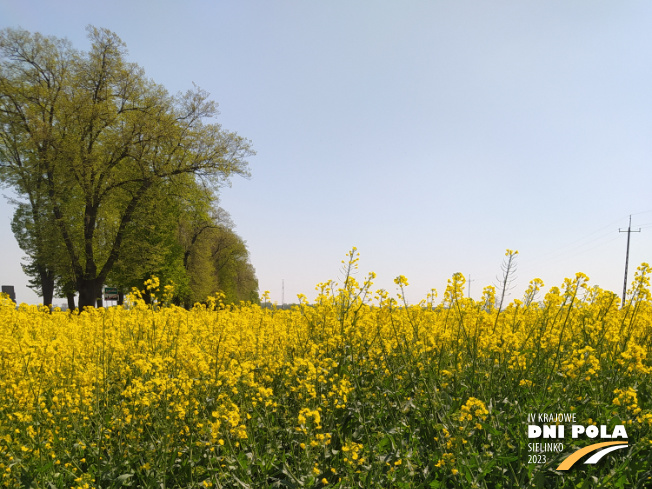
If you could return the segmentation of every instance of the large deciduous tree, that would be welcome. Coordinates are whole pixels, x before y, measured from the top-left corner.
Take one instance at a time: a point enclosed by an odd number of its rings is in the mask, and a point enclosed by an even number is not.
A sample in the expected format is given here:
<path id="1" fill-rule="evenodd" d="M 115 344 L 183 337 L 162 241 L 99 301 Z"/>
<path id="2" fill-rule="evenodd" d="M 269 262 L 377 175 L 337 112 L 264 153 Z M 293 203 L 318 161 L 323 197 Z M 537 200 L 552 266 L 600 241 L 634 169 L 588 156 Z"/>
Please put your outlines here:
<path id="1" fill-rule="evenodd" d="M 38 262 L 52 269 L 66 268 L 78 290 L 80 307 L 94 305 L 101 292 L 102 285 L 128 248 L 127 242 L 140 232 L 133 224 L 146 221 L 141 211 L 172 181 L 198 182 L 215 189 L 234 175 L 249 175 L 246 159 L 252 152 L 249 141 L 211 121 L 217 114 L 216 104 L 209 99 L 207 93 L 197 88 L 173 97 L 161 86 L 147 79 L 140 67 L 125 60 L 126 48 L 117 35 L 107 30 L 88 27 L 91 50 L 87 52 L 75 51 L 67 41 L 13 29 L 5 29 L 0 34 L 0 179 L 31 205 L 31 221 L 34 228 L 45 229 L 36 219 L 45 217 L 53 221 L 56 230 L 30 242 Z M 57 247 L 64 251 L 65 264 L 61 264 L 61 253 L 51 253 Z"/>

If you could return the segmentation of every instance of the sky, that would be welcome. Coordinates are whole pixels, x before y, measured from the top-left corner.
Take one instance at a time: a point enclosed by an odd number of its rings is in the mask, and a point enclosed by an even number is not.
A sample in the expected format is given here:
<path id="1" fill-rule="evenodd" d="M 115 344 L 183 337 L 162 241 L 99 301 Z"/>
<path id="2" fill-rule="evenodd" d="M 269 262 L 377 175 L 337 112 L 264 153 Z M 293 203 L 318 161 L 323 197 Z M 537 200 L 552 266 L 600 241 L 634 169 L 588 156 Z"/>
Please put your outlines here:
<path id="1" fill-rule="evenodd" d="M 246 241 L 262 292 L 269 289 L 272 301 L 292 303 L 300 292 L 314 299 L 316 283 L 342 279 L 341 262 L 353 246 L 360 254 L 358 281 L 373 271 L 378 275 L 373 288 L 397 292 L 393 279 L 402 274 L 410 281 L 405 295 L 410 303 L 418 303 L 434 287 L 442 300 L 448 278 L 460 271 L 470 280 L 470 295 L 478 300 L 485 286 L 498 284 L 506 248 L 520 251 L 509 299 L 521 298 L 530 280 L 540 277 L 548 288 L 581 271 L 589 276 L 592 284 L 622 294 L 629 215 L 635 232 L 630 235 L 629 280 L 642 262 L 652 263 L 652 29 L 652 3 L 645 1 L 464 1 L 274 1 L 270 0 L 184 1 L 0 1 L 0 28 L 13 27 L 69 39 L 77 49 L 89 49 L 85 28 L 89 24 L 114 30 L 128 46 L 129 60 L 142 66 L 149 77 L 174 93 L 192 88 L 193 83 L 208 91 L 221 108 L 217 123 L 251 140 L 257 154 L 249 159 L 251 179 L 238 178 L 221 191 L 220 205 L 230 213 L 239 235 Z M 20 266 L 22 254 L 10 230 L 12 205 L 0 196 L 0 283 L 15 286 L 19 302 L 38 303 L 40 298 L 28 288 Z"/>

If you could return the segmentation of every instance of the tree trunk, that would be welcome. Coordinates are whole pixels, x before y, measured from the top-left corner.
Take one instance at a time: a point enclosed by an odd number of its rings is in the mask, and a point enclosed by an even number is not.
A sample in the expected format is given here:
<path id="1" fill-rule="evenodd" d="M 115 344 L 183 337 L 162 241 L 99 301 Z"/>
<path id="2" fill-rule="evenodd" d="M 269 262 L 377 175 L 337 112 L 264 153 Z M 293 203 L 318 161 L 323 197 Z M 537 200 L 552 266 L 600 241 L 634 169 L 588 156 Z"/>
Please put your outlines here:
<path id="1" fill-rule="evenodd" d="M 67 299 L 68 309 L 69 311 L 73 311 L 75 308 L 75 294 L 70 292 L 66 294 Z"/>
<path id="2" fill-rule="evenodd" d="M 43 305 L 51 307 L 52 305 L 55 285 L 54 274 L 48 271 L 45 266 L 38 266 L 41 284 L 42 295 L 43 299 Z"/>
<path id="3" fill-rule="evenodd" d="M 101 303 L 101 283 L 99 283 L 98 279 L 81 279 L 78 281 L 79 303 L 79 307 L 81 311 L 86 307 L 96 307 L 96 299 L 100 298 L 100 305 Z"/>

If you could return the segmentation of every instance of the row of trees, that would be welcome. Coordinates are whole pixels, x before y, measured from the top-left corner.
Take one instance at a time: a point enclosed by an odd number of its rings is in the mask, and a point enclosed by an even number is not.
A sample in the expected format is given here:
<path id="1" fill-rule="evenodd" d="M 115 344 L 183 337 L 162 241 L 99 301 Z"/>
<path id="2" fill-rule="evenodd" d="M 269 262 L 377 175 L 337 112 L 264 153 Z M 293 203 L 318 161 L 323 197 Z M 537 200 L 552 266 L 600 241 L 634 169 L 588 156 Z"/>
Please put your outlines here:
<path id="1" fill-rule="evenodd" d="M 217 114 L 217 105 L 199 88 L 174 96 L 146 77 L 141 67 L 126 61 L 126 47 L 116 34 L 106 29 L 88 28 L 91 49 L 87 52 L 76 51 L 68 41 L 9 28 L 0 32 L 0 181 L 18 196 L 12 229 L 28 260 L 24 267 L 34 287 L 40 291 L 45 304 L 51 304 L 54 294 L 72 299 L 77 292 L 80 307 L 95 305 L 105 283 L 127 290 L 154 274 L 177 285 L 177 303 L 189 305 L 221 289 L 229 300 L 257 300 L 257 284 L 244 241 L 234 233 L 230 217 L 217 206 L 217 191 L 235 175 L 249 176 L 246 158 L 253 154 L 249 141 L 211 121 Z"/>

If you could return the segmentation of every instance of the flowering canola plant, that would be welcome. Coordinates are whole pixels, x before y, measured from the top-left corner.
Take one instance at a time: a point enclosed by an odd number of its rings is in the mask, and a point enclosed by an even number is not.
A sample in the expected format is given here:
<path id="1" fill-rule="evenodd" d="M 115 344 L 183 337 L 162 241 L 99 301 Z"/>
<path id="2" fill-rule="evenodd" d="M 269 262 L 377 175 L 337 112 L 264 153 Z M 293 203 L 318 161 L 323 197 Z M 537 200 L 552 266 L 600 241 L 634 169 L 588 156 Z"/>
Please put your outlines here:
<path id="1" fill-rule="evenodd" d="M 591 285 L 582 273 L 538 298 L 543 282 L 533 279 L 524 297 L 498 310 L 494 289 L 488 286 L 480 302 L 463 297 L 464 277 L 457 273 L 450 281 L 441 304 L 434 304 L 435 291 L 419 304 L 409 305 L 405 299 L 406 277 L 397 277 L 398 300 L 383 290 L 373 292 L 373 273 L 360 284 L 354 277 L 359 260 L 354 248 L 346 259 L 344 283 L 327 282 L 316 286 L 319 294 L 313 303 L 301 296 L 299 305 L 289 310 L 246 303 L 226 307 L 217 296 L 189 311 L 167 304 L 168 287 L 157 300 L 158 280 L 147 283 L 154 301 L 148 305 L 135 293 L 129 306 L 71 312 L 14 304 L 5 297 L 0 304 L 0 487 L 108 488 L 119 487 L 485 487 L 581 487 L 585 480 L 599 480 L 606 487 L 644 486 L 649 468 L 633 462 L 649 455 L 652 444 L 652 394 L 649 379 L 652 367 L 652 303 L 649 290 L 650 266 L 641 264 L 625 304 L 613 293 Z M 582 418 L 626 425 L 631 448 L 596 466 L 583 466 L 562 476 L 555 470 L 559 459 L 540 465 L 527 464 L 526 412 L 571 412 Z"/>

